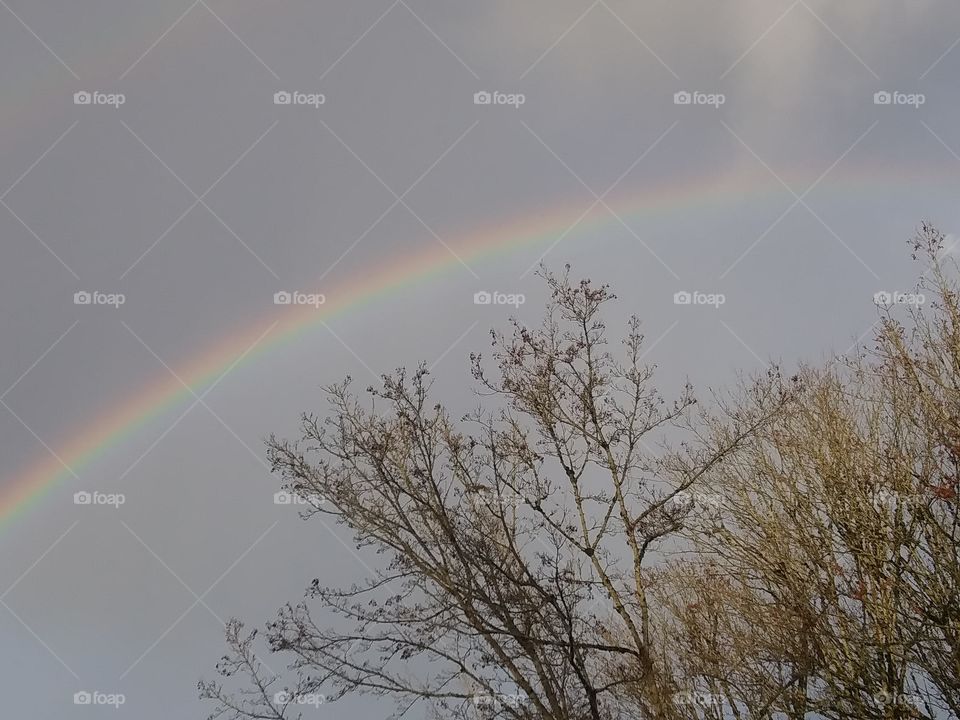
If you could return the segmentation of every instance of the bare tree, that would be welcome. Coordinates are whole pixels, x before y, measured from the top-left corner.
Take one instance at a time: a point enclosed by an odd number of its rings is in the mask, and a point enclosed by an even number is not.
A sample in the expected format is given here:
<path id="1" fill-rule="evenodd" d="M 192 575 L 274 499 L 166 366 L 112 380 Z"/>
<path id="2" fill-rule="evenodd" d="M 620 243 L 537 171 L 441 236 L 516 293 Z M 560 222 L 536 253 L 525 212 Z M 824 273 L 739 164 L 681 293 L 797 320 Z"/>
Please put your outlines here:
<path id="1" fill-rule="evenodd" d="M 960 567 L 958 545 L 957 488 L 960 469 L 960 322 L 955 263 L 942 257 L 944 236 L 926 224 L 914 242 L 914 253 L 930 262 L 930 270 L 913 296 L 906 326 L 887 308 L 882 309 L 875 347 L 817 368 L 806 367 L 791 382 L 772 375 L 735 393 L 736 413 L 777 413 L 711 471 L 707 483 L 721 500 L 716 526 L 709 532 L 689 533 L 695 553 L 674 565 L 660 595 L 671 616 L 664 622 L 673 672 L 700 693 L 698 709 L 703 717 L 833 718 L 855 720 L 959 717 L 960 709 Z M 790 387 L 792 401 L 785 405 L 770 401 Z"/>
<path id="2" fill-rule="evenodd" d="M 285 606 L 265 634 L 271 650 L 288 660 L 288 688 L 254 654 L 255 637 L 234 620 L 227 629 L 230 652 L 219 666 L 223 676 L 246 676 L 239 690 L 227 691 L 220 682 L 200 684 L 201 695 L 217 703 L 212 717 L 285 719 L 310 693 L 372 693 L 393 698 L 399 715 L 422 703 L 441 716 L 568 720 L 769 718 L 773 720 L 936 720 L 960 717 L 960 569 L 957 505 L 960 482 L 960 300 L 957 263 L 943 257 L 944 235 L 925 224 L 913 243 L 914 255 L 930 262 L 902 323 L 890 307 L 881 308 L 875 346 L 784 377 L 776 366 L 698 409 L 689 386 L 669 404 L 652 387 L 653 368 L 644 365 L 639 323 L 631 319 L 620 351 L 611 350 L 601 311 L 613 297 L 606 287 L 545 274 L 552 298 L 542 325 L 492 334 L 492 364 L 472 357 L 481 408 L 458 421 L 431 398 L 428 373 L 396 371 L 362 404 L 346 382 L 329 388 L 330 414 L 304 417 L 301 442 L 269 441 L 270 459 L 291 493 L 324 499 L 308 515 L 333 518 L 353 533 L 358 549 L 378 558 L 378 569 L 365 583 L 344 589 L 311 584 L 303 603 Z M 317 609 L 329 623 L 314 624 Z"/>
<path id="3" fill-rule="evenodd" d="M 352 532 L 359 550 L 379 559 L 377 571 L 366 582 L 346 588 L 326 587 L 314 579 L 301 603 L 284 607 L 265 632 L 271 651 L 288 660 L 287 684 L 264 668 L 254 653 L 255 635 L 233 621 L 228 628 L 229 653 L 218 666 L 226 681 L 200 683 L 201 696 L 216 702 L 211 718 L 284 718 L 297 709 L 300 697 L 323 690 L 333 700 L 358 691 L 393 697 L 399 715 L 424 702 L 444 717 L 495 717 L 563 720 L 696 717 L 676 696 L 686 685 L 674 676 L 679 666 L 669 650 L 670 632 L 657 624 L 674 618 L 655 592 L 663 581 L 659 554 L 703 506 L 699 484 L 789 401 L 789 392 L 778 391 L 759 406 L 736 410 L 709 434 L 700 423 L 689 385 L 674 402 L 665 402 L 652 385 L 653 368 L 644 364 L 639 322 L 632 319 L 620 350 L 611 348 L 601 311 L 613 297 L 606 287 L 544 274 L 552 296 L 542 325 L 531 329 L 514 322 L 509 334 L 492 333 L 492 368 L 479 356 L 472 357 L 481 408 L 458 421 L 431 397 L 427 370 L 389 375 L 364 403 L 347 382 L 328 388 L 330 414 L 304 417 L 300 442 L 269 439 L 269 458 L 290 492 L 323 499 L 308 514 L 333 519 Z M 231 676 L 247 677 L 239 691 L 223 688 Z M 318 609 L 329 622 L 314 622 Z"/>

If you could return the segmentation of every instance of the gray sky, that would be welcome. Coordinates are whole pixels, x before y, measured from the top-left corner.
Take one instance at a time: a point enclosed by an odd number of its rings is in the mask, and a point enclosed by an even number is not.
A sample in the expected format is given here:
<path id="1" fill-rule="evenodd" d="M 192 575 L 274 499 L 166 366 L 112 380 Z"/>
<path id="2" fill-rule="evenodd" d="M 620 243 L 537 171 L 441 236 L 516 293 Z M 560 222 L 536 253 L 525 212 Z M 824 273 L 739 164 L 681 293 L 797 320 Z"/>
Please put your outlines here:
<path id="1" fill-rule="evenodd" d="M 274 2 L 206 0 L 163 3 L 0 0 L 0 338 L 0 491 L 14 493 L 61 460 L 71 471 L 26 510 L 4 495 L 0 572 L 0 685 L 9 714 L 28 717 L 203 717 L 194 686 L 223 652 L 221 620 L 236 614 L 259 626 L 314 578 L 349 583 L 367 572 L 342 539 L 273 501 L 274 486 L 262 463 L 262 437 L 295 433 L 299 411 L 322 409 L 318 387 L 349 374 L 365 385 L 373 374 L 422 360 L 434 363 L 438 392 L 461 410 L 471 402 L 466 358 L 514 308 L 474 304 L 475 291 L 524 294 L 518 317 L 536 321 L 544 300 L 536 263 L 610 283 L 619 297 L 610 327 L 638 313 L 667 393 L 688 377 L 700 388 L 728 384 L 737 369 L 758 370 L 771 358 L 812 359 L 847 348 L 876 321 L 875 292 L 910 291 L 918 272 L 905 243 L 924 218 L 956 234 L 960 180 L 960 10 L 952 0 L 757 0 L 628 2 L 612 0 Z M 292 308 L 274 305 L 274 292 L 319 293 L 351 305 L 279 343 L 272 337 L 214 385 L 194 373 L 202 356 L 222 374 L 247 347 L 238 338 Z M 128 406 L 180 376 L 192 387 L 147 420 L 92 445 L 77 441 L 114 409 Z M 84 690 L 125 695 L 122 708 L 74 706 L 73 693 Z M 73 504 L 77 491 L 124 493 L 123 507 Z M 123 306 L 74 304 L 81 291 L 124 295 Z M 274 93 L 286 92 L 325 96 L 322 104 L 274 104 Z M 479 92 L 498 93 L 502 103 L 474 104 Z M 375 278 L 390 276 L 397 285 L 377 295 Z M 99 93 L 90 104 L 74 104 L 77 92 Z M 681 291 L 697 293 L 692 304 L 674 303 Z M 697 304 L 719 294 L 723 305 Z"/>

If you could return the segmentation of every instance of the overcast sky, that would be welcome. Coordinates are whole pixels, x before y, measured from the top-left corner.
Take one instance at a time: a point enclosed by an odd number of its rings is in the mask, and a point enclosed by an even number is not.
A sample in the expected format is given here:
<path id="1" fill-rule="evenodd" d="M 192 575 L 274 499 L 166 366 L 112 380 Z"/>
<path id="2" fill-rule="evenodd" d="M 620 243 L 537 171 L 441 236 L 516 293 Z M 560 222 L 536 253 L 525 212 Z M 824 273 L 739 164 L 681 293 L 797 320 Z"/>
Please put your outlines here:
<path id="1" fill-rule="evenodd" d="M 773 359 L 814 361 L 870 335 L 876 292 L 909 292 L 921 268 L 910 260 L 906 243 L 921 220 L 931 220 L 947 233 L 960 232 L 960 8 L 954 0 L 596 0 L 454 1 L 144 0 L 0 0 L 0 488 L 16 488 L 46 464 L 63 462 L 69 475 L 29 509 L 13 512 L 0 542 L 0 702 L 11 717 L 205 717 L 194 686 L 223 652 L 221 620 L 237 615 L 259 626 L 317 576 L 329 583 L 352 582 L 368 572 L 348 538 L 273 502 L 274 482 L 263 465 L 263 437 L 294 434 L 300 411 L 322 410 L 320 386 L 350 374 L 363 384 L 398 365 L 434 364 L 437 392 L 459 410 L 472 402 L 466 355 L 487 345 L 486 331 L 515 315 L 535 322 L 545 299 L 536 264 L 610 283 L 620 299 L 610 315 L 611 329 L 639 314 L 666 393 L 688 378 L 699 388 L 719 387 Z M 89 463 L 79 456 L 76 439 L 111 411 L 181 377 L 218 347 L 219 383 L 208 378 L 149 420 L 104 443 Z M 274 304 L 275 292 L 326 294 L 328 303 L 369 299 L 311 324 L 281 344 L 268 334 L 251 358 L 233 365 L 246 348 L 235 339 L 301 308 Z M 121 708 L 74 706 L 74 692 L 123 694 Z M 74 504 L 82 491 L 124 495 L 123 506 Z M 481 291 L 524 295 L 524 305 L 474 304 Z M 390 291 L 376 294 L 377 277 L 396 281 Z M 343 712 L 322 706 L 313 717 Z"/>

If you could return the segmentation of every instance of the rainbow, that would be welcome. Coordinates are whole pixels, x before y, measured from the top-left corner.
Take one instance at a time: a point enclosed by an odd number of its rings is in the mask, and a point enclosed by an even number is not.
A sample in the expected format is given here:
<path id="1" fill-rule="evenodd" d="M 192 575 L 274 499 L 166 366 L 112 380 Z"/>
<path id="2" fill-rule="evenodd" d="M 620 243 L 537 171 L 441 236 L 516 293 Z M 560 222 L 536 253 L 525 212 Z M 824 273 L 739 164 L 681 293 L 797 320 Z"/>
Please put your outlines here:
<path id="1" fill-rule="evenodd" d="M 348 278 L 332 288 L 322 287 L 328 301 L 318 309 L 308 306 L 281 306 L 221 337 L 175 368 L 179 380 L 164 370 L 159 377 L 104 411 L 43 457 L 0 484 L 0 532 L 48 498 L 56 488 L 165 412 L 190 404 L 193 397 L 239 363 L 246 363 L 298 338 L 314 326 L 387 297 L 413 284 L 420 284 L 460 266 L 456 257 L 438 243 L 428 250 L 399 260 L 393 259 L 359 278 Z M 755 202 L 775 209 L 778 198 L 787 197 L 783 188 L 760 170 L 754 179 L 732 176 L 665 182 L 655 189 L 625 193 L 608 201 L 633 228 L 657 218 L 720 209 Z M 452 244 L 458 255 L 468 263 L 481 263 L 487 258 L 529 247 L 548 247 L 580 221 L 566 241 L 597 235 L 617 223 L 602 207 L 581 220 L 580 215 L 585 204 L 568 202 L 493 225 Z M 886 190 L 896 192 L 943 188 L 945 182 L 956 182 L 953 166 L 938 169 L 868 166 L 844 170 L 838 167 L 825 181 L 822 187 L 837 198 Z M 53 108 L 68 84 L 76 85 L 63 68 L 56 66 L 41 83 L 23 87 L 23 95 L 33 94 L 38 104 Z M 0 127 L 30 126 L 23 109 L 36 109 L 36 103 L 11 103 L 0 112 Z M 146 23 L 136 31 L 121 34 L 127 41 L 122 53 L 133 63 L 149 35 Z M 806 187 L 800 178 L 788 178 L 798 192 Z M 184 22 L 177 34 L 192 24 Z"/>
<path id="2" fill-rule="evenodd" d="M 437 243 L 427 251 L 383 264 L 379 269 L 360 278 L 350 278 L 325 291 L 326 301 L 321 307 L 284 305 L 222 337 L 174 370 L 179 379 L 167 372 L 128 397 L 121 403 L 104 411 L 57 449 L 0 486 L 0 531 L 35 507 L 56 488 L 157 417 L 181 405 L 187 405 L 208 386 L 237 364 L 246 363 L 294 340 L 311 328 L 354 309 L 369 305 L 407 286 L 428 280 L 460 265 L 459 259 Z M 578 216 L 555 212 L 546 218 L 529 218 L 506 227 L 492 228 L 459 245 L 456 252 L 465 262 L 480 262 L 486 257 L 516 247 L 544 241 L 553 235 L 552 228 L 571 225 Z"/>
<path id="3" fill-rule="evenodd" d="M 35 507 L 59 485 L 162 414 L 190 401 L 227 371 L 301 337 L 308 330 L 335 317 L 387 298 L 404 288 L 427 281 L 460 266 L 458 258 L 438 243 L 423 252 L 400 260 L 392 259 L 371 273 L 365 272 L 361 278 L 350 278 L 325 291 L 326 303 L 318 308 L 310 306 L 278 306 L 251 323 L 247 323 L 209 345 L 192 358 L 174 369 L 180 380 L 164 370 L 161 376 L 95 417 L 57 449 L 0 486 L 0 531 Z M 583 210 L 571 210 L 572 203 L 487 228 L 454 245 L 457 255 L 469 264 L 526 247 L 549 247 L 578 221 Z M 755 200 L 767 205 L 773 197 L 784 195 L 782 188 L 768 184 L 763 191 L 745 192 L 742 183 L 729 178 L 667 188 L 644 194 L 625 216 L 632 225 L 661 216 L 719 207 L 733 207 L 739 201 Z M 598 208 L 580 222 L 568 238 L 597 235 L 616 222 L 608 212 Z M 859 170 L 856 187 L 864 192 L 874 190 L 879 176 L 874 170 Z M 828 187 L 839 192 L 851 193 L 851 177 L 847 175 Z M 917 172 L 913 189 L 933 179 L 931 171 Z M 905 175 L 899 174 L 896 182 L 902 183 Z"/>

